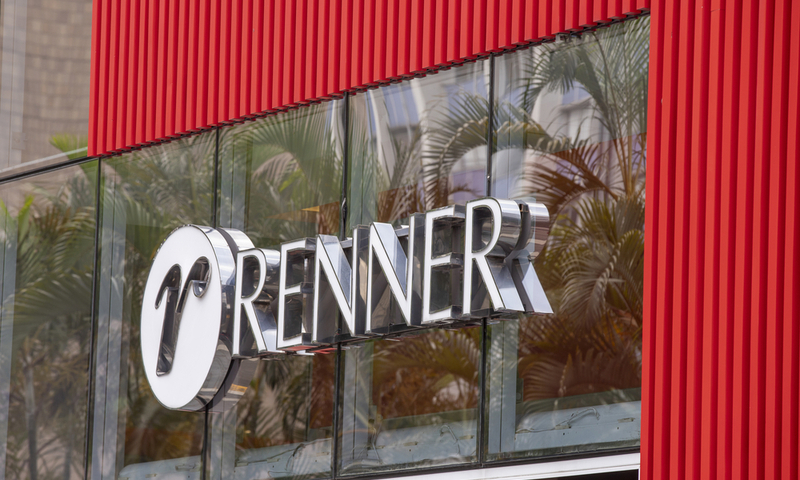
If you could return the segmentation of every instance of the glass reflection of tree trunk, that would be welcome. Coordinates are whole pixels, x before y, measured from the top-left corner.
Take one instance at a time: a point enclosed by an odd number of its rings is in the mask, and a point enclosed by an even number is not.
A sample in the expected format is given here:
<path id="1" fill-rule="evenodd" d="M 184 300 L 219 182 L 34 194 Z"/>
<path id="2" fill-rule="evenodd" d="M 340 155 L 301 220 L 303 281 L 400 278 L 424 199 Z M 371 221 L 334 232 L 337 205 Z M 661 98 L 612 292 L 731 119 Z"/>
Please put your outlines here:
<path id="1" fill-rule="evenodd" d="M 27 428 L 28 442 L 28 461 L 30 480 L 37 480 L 38 473 L 37 464 L 38 453 L 37 444 L 36 407 L 36 402 L 34 394 L 34 374 L 32 360 L 26 357 L 23 368 L 25 383 L 25 415 Z"/>

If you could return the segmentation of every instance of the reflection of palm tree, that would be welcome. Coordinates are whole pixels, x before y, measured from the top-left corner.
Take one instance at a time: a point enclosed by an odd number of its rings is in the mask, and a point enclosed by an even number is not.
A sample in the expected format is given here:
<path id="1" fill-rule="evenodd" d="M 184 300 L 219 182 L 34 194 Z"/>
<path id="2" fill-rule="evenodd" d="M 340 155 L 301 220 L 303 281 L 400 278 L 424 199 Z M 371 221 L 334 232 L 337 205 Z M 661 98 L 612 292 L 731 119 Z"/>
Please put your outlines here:
<path id="1" fill-rule="evenodd" d="M 377 342 L 373 359 L 374 401 L 379 405 L 381 417 L 395 418 L 476 408 L 479 392 L 478 384 L 480 367 L 480 341 L 479 328 L 456 330 L 435 330 L 397 342 Z"/>
<path id="2" fill-rule="evenodd" d="M 226 132 L 220 143 L 220 156 L 223 160 L 223 168 L 245 168 L 245 174 L 232 178 L 233 184 L 229 192 L 223 191 L 223 202 L 239 201 L 247 209 L 245 230 L 261 245 L 270 245 L 320 233 L 336 233 L 339 228 L 339 200 L 341 196 L 342 156 L 336 109 L 327 104 L 290 112 Z"/>
<path id="3" fill-rule="evenodd" d="M 112 235 L 103 242 L 103 249 L 124 246 L 125 280 L 113 287 L 124 289 L 118 297 L 124 303 L 125 317 L 122 336 L 122 358 L 127 370 L 123 369 L 119 379 L 124 392 L 119 413 L 125 424 L 125 465 L 163 459 L 178 458 L 200 450 L 202 420 L 194 415 L 166 410 L 156 401 L 146 381 L 140 356 L 138 319 L 141 313 L 141 301 L 151 260 L 169 230 L 186 223 L 210 224 L 213 208 L 213 163 L 215 144 L 206 136 L 186 138 L 174 146 L 144 150 L 104 163 L 103 208 L 116 210 L 126 224 L 123 230 L 104 224 L 104 235 Z M 112 265 L 101 265 L 103 275 L 112 275 Z"/>
<path id="4" fill-rule="evenodd" d="M 497 101 L 494 112 L 494 150 L 522 149 L 526 166 L 521 173 L 524 191 L 547 205 L 555 220 L 547 247 L 536 264 L 557 316 L 549 321 L 526 319 L 521 322 L 522 339 L 531 343 L 532 349 L 519 365 L 519 376 L 531 380 L 525 384 L 525 399 L 553 397 L 639 385 L 642 309 L 644 180 L 646 132 L 646 106 L 649 18 L 613 26 L 578 42 L 545 45 L 532 50 L 535 55 L 517 54 L 526 69 L 508 102 Z M 487 123 L 488 102 L 466 94 L 456 97 L 462 107 L 438 125 L 431 136 L 440 150 L 425 173 L 431 181 L 450 169 L 466 151 L 486 144 L 480 127 Z M 606 141 L 579 132 L 572 137 L 551 132 L 534 117 L 535 106 L 549 93 L 564 93 L 577 89 L 587 92 L 594 116 Z M 558 335 L 565 328 L 578 334 L 571 336 Z M 526 354 L 524 346 L 520 350 L 520 357 Z M 610 365 L 620 367 L 600 371 Z"/>
<path id="5" fill-rule="evenodd" d="M 9 316 L 13 304 L 13 357 L 2 361 L 13 361 L 8 410 L 8 444 L 6 448 L 6 473 L 9 478 L 69 478 L 82 475 L 83 465 L 82 439 L 85 431 L 87 371 L 91 318 L 92 266 L 95 228 L 94 193 L 95 165 L 87 163 L 54 192 L 36 187 L 15 216 L 0 201 L 0 214 L 5 220 L 2 241 L 16 246 L 16 262 L 4 265 L 16 279 L 13 297 L 2 299 Z"/>

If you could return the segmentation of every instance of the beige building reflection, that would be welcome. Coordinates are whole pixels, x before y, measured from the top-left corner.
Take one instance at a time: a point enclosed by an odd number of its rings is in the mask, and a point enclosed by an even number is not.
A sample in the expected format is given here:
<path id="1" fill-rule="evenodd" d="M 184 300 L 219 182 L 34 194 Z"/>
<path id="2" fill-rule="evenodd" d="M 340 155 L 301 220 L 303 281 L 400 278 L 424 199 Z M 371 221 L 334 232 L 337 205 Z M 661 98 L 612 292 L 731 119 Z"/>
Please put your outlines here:
<path id="1" fill-rule="evenodd" d="M 73 158 L 84 157 L 88 127 L 92 4 L 91 0 L 0 0 L 0 157 L 0 175 L 4 176 L 29 169 L 41 167 Z"/>

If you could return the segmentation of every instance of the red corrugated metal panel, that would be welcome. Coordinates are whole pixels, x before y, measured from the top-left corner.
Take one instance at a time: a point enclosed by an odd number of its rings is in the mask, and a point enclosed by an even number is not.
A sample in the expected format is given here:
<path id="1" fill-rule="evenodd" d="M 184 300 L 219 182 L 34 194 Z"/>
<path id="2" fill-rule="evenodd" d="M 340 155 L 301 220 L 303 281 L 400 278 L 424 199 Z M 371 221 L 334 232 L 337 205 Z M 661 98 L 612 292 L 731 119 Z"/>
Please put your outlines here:
<path id="1" fill-rule="evenodd" d="M 225 117 L 220 120 L 224 122 L 234 120 L 240 118 L 239 111 L 241 87 L 241 76 L 246 74 L 246 66 L 242 62 L 242 35 L 244 0 L 232 0 L 232 5 L 230 17 L 229 31 L 227 37 L 230 48 L 227 59 L 229 65 L 227 75 L 228 79 L 227 87 L 228 99 L 221 99 L 227 107 L 227 112 L 225 112 Z"/>
<path id="2" fill-rule="evenodd" d="M 369 86 L 373 84 L 374 74 L 373 68 L 375 53 L 375 44 L 373 40 L 375 33 L 375 2 L 365 0 L 363 14 L 363 34 L 364 42 L 361 51 L 361 72 L 360 79 L 357 83 L 361 86 Z M 416 0 L 418 4 L 420 0 Z"/>
<path id="3" fill-rule="evenodd" d="M 446 41 L 447 47 L 445 59 L 447 64 L 451 64 L 460 60 L 459 54 L 461 38 L 461 30 L 462 2 L 458 0 L 449 0 L 448 11 L 448 17 L 447 24 L 448 32 Z"/>
<path id="4" fill-rule="evenodd" d="M 318 27 L 317 48 L 318 52 L 317 73 L 315 92 L 315 98 L 322 99 L 326 97 L 327 93 L 327 73 L 329 65 L 329 61 L 327 53 L 328 31 L 328 18 L 330 14 L 330 3 L 324 0 L 320 0 L 318 20 Z M 276 2 L 281 0 L 272 0 Z"/>
<path id="5" fill-rule="evenodd" d="M 96 9 L 97 15 L 100 19 L 101 25 L 93 25 L 93 31 L 100 31 L 98 47 L 93 48 L 90 68 L 97 79 L 93 78 L 90 87 L 96 85 L 97 91 L 92 91 L 91 96 L 96 98 L 96 112 L 94 117 L 90 117 L 89 132 L 89 145 L 93 147 L 93 154 L 103 153 L 107 150 L 105 141 L 107 126 L 109 79 L 109 51 L 113 46 L 110 41 L 111 13 L 110 2 L 106 0 Z M 99 57 L 93 54 L 99 50 Z"/>
<path id="6" fill-rule="evenodd" d="M 283 90 L 282 85 L 286 78 L 284 67 L 284 50 L 283 46 L 284 40 L 284 20 L 285 2 L 278 0 L 274 0 L 274 5 L 272 23 L 272 63 L 271 82 L 272 86 L 271 99 L 271 103 L 268 108 L 272 110 L 280 108 Z"/>
<path id="7" fill-rule="evenodd" d="M 717 24 L 723 29 L 722 74 L 723 79 L 721 128 L 719 133 L 722 163 L 720 169 L 720 242 L 718 250 L 720 255 L 719 271 L 720 285 L 717 297 L 719 306 L 719 352 L 716 363 L 719 373 L 717 390 L 718 402 L 712 406 L 717 410 L 717 430 L 709 434 L 719 439 L 716 457 L 716 470 L 718 478 L 732 478 L 735 467 L 732 456 L 732 444 L 733 392 L 734 324 L 731 320 L 734 314 L 734 280 L 736 224 L 736 202 L 732 200 L 736 192 L 737 172 L 733 160 L 738 150 L 737 142 L 738 132 L 739 53 L 741 38 L 741 2 L 732 2 L 725 11 L 717 10 L 722 17 Z M 712 38 L 721 33 L 714 29 Z"/>
<path id="8" fill-rule="evenodd" d="M 157 137 L 155 127 L 156 121 L 154 120 L 157 113 L 156 107 L 158 68 L 158 43 L 153 41 L 147 41 L 146 45 L 142 45 L 142 51 L 146 48 L 147 54 L 146 98 L 141 100 L 146 105 L 144 118 L 140 118 L 139 122 L 144 124 L 144 138 L 140 139 L 140 143 L 145 143 L 154 141 Z M 160 6 L 158 0 L 150 0 L 148 6 L 148 38 L 159 38 L 159 18 Z"/>
<path id="9" fill-rule="evenodd" d="M 423 37 L 423 0 L 411 0 L 411 6 L 410 43 L 410 72 L 415 74 L 424 72 L 423 65 L 422 53 Z M 367 30 L 370 26 L 369 16 L 366 20 Z"/>
<path id="10" fill-rule="evenodd" d="M 580 6 L 581 0 L 567 0 L 565 8 L 565 29 L 568 31 L 578 31 L 582 29 L 580 18 Z"/>
<path id="11" fill-rule="evenodd" d="M 231 32 L 231 13 L 234 0 L 220 0 L 218 39 L 217 42 L 219 46 L 218 55 L 217 90 L 213 92 L 215 101 L 217 105 L 215 118 L 212 120 L 213 124 L 218 125 L 229 119 L 230 83 L 230 76 Z"/>
<path id="12" fill-rule="evenodd" d="M 435 25 L 436 5 L 434 0 L 422 1 L 422 73 L 423 73 L 434 66 L 435 36 L 436 38 Z"/>
<path id="13" fill-rule="evenodd" d="M 188 0 L 181 0 L 178 7 L 179 11 L 179 20 L 177 42 L 177 69 L 175 79 L 175 132 L 182 134 L 186 133 L 186 88 L 188 81 L 187 75 L 188 69 L 188 23 L 189 9 Z"/>
<path id="14" fill-rule="evenodd" d="M 410 65 L 411 57 L 411 0 L 399 0 L 397 7 L 397 67 L 396 74 L 398 78 L 402 78 L 411 71 Z"/>
<path id="15" fill-rule="evenodd" d="M 593 20 L 599 23 L 606 23 L 612 21 L 608 13 L 608 7 L 610 0 L 593 0 L 593 5 L 594 9 Z"/>
<path id="16" fill-rule="evenodd" d="M 307 104 L 308 100 L 304 95 L 304 83 L 306 67 L 306 33 L 307 23 L 306 19 L 307 11 L 307 0 L 299 0 L 296 2 L 295 21 L 293 30 L 294 36 L 294 48 L 293 52 L 294 62 L 293 80 L 292 104 Z"/>
<path id="17" fill-rule="evenodd" d="M 91 53 L 92 61 L 90 67 L 90 94 L 88 134 L 89 140 L 87 146 L 87 155 L 94 156 L 99 152 L 96 144 L 98 136 L 97 130 L 98 124 L 97 119 L 100 114 L 98 110 L 99 104 L 100 62 L 98 61 L 101 56 L 101 25 L 103 24 L 101 14 L 103 7 L 102 2 L 96 2 L 92 10 Z"/>
<path id="18" fill-rule="evenodd" d="M 126 120 L 124 126 L 125 133 L 124 140 L 126 146 L 132 146 L 136 143 L 134 139 L 135 133 L 137 105 L 137 96 L 139 80 L 138 62 L 139 58 L 138 51 L 138 41 L 140 17 L 139 12 L 140 0 L 130 0 L 128 5 L 129 9 L 128 19 L 129 18 L 128 62 L 127 67 L 128 75 L 131 77 L 127 83 L 126 102 Z"/>
<path id="19" fill-rule="evenodd" d="M 723 12 L 711 10 L 703 23 L 702 42 L 708 45 L 706 60 L 708 64 L 707 84 L 708 92 L 707 124 L 704 130 L 695 131 L 702 136 L 708 135 L 707 150 L 705 213 L 705 238 L 701 260 L 704 270 L 711 273 L 701 280 L 704 294 L 702 309 L 698 311 L 698 316 L 709 320 L 702 323 L 702 350 L 700 382 L 700 400 L 696 412 L 699 418 L 699 444 L 694 447 L 698 452 L 699 459 L 695 460 L 695 472 L 699 472 L 699 478 L 716 478 L 717 472 L 715 460 L 720 442 L 724 444 L 724 439 L 719 439 L 716 434 L 718 426 L 716 414 L 716 405 L 719 400 L 718 387 L 721 375 L 718 367 L 719 347 L 722 330 L 719 319 L 719 292 L 721 287 L 720 268 L 721 251 L 718 247 L 721 238 L 720 217 L 720 182 L 723 159 L 721 152 L 722 137 L 723 57 L 722 34 L 711 36 L 712 31 L 719 32 L 723 21 Z M 702 150 L 692 154 L 703 155 Z"/>
<path id="20" fill-rule="evenodd" d="M 306 35 L 306 59 L 304 87 L 304 98 L 309 99 L 316 99 L 316 77 L 319 59 L 317 46 L 318 24 L 318 14 L 319 0 L 309 0 L 309 4 L 306 12 L 306 16 L 308 23 Z"/>
<path id="21" fill-rule="evenodd" d="M 553 0 L 552 5 L 552 13 L 553 17 L 550 25 L 551 33 L 559 33 L 566 32 L 566 4 L 567 0 Z"/>
<path id="22" fill-rule="evenodd" d="M 521 45 L 527 43 L 525 35 L 525 21 L 527 16 L 526 13 L 526 0 L 514 0 L 512 6 L 512 18 L 511 37 L 513 45 Z"/>
<path id="23" fill-rule="evenodd" d="M 500 2 L 505 3 L 505 0 L 488 0 L 486 7 L 486 14 L 483 21 L 485 24 L 486 37 L 485 38 L 485 49 L 490 52 L 499 52 L 503 50 L 500 47 L 500 30 L 506 31 L 501 23 L 509 18 L 500 19 Z"/>
<path id="24" fill-rule="evenodd" d="M 789 32 L 800 19 L 800 7 L 789 0 L 706 0 L 699 2 L 654 2 L 652 8 L 647 191 L 644 354 L 643 367 L 642 479 L 705 479 L 712 478 L 798 478 L 800 363 L 798 232 L 798 133 L 800 40 Z M 622 11 L 650 7 L 643 2 L 623 2 Z"/>
<path id="25" fill-rule="evenodd" d="M 624 0 L 623 5 L 623 13 L 630 15 L 633 15 L 641 13 L 641 6 L 637 5 L 637 0 Z"/>
<path id="26" fill-rule="evenodd" d="M 100 120 L 106 124 L 105 134 L 104 151 L 110 152 L 115 150 L 117 146 L 115 141 L 116 125 L 116 106 L 117 92 L 119 85 L 117 67 L 120 53 L 119 26 L 119 10 L 120 0 L 110 0 L 111 5 L 110 34 L 110 44 L 107 76 L 109 80 L 107 96 L 108 102 L 106 106 L 105 117 Z"/>
<path id="27" fill-rule="evenodd" d="M 193 132 L 197 131 L 198 122 L 196 118 L 197 110 L 196 102 L 197 98 L 197 94 L 199 46 L 199 11 L 201 2 L 190 0 L 189 7 L 187 49 L 187 69 L 185 118 L 185 127 L 188 132 Z"/>
<path id="28" fill-rule="evenodd" d="M 273 48 L 264 48 L 260 54 L 262 63 L 261 86 L 261 102 L 257 111 L 266 112 L 272 112 L 273 100 L 272 84 L 274 83 L 272 74 L 274 65 L 273 57 L 275 53 Z M 264 0 L 263 23 L 263 45 L 270 46 L 273 38 L 272 24 L 272 20 L 275 14 L 275 0 Z"/>
<path id="29" fill-rule="evenodd" d="M 514 48 L 515 46 L 513 38 L 512 40 L 513 26 L 512 27 L 513 19 L 512 15 L 513 11 L 512 0 L 500 0 L 498 7 L 497 16 L 498 20 L 496 23 L 498 26 L 497 33 L 497 41 L 498 51 L 502 51 Z"/>
<path id="30" fill-rule="evenodd" d="M 448 0 L 436 0 L 434 30 L 439 35 L 434 35 L 434 50 L 433 65 L 438 66 L 445 66 L 449 64 L 447 61 L 447 44 L 448 22 Z"/>
<path id="31" fill-rule="evenodd" d="M 536 41 L 539 37 L 539 24 L 538 20 L 539 4 L 539 0 L 525 0 L 526 4 L 525 10 L 527 14 L 525 17 L 524 32 L 524 41 Z"/>
<path id="32" fill-rule="evenodd" d="M 374 4 L 374 13 L 375 17 L 374 22 L 374 45 L 372 49 L 373 55 L 373 69 L 370 84 L 378 84 L 385 83 L 389 80 L 386 76 L 386 50 L 385 46 L 388 42 L 387 38 L 387 27 L 388 23 L 387 12 L 387 5 L 388 0 L 377 0 L 373 2 Z M 433 5 L 433 0 L 429 1 Z"/>
<path id="33" fill-rule="evenodd" d="M 252 44 L 249 48 L 250 58 L 250 78 L 248 84 L 248 98 L 249 103 L 246 109 L 246 114 L 253 114 L 260 113 L 264 108 L 262 100 L 262 90 L 263 60 L 264 56 L 263 51 L 265 45 L 263 41 L 265 31 L 263 19 L 267 1 L 255 0 L 253 3 L 252 13 L 253 17 L 252 22 Z"/>
<path id="34" fill-rule="evenodd" d="M 607 16 L 613 19 L 619 19 L 624 18 L 624 15 L 622 14 L 623 6 L 622 7 L 623 0 L 609 0 L 607 5 L 608 11 Z"/>
<path id="35" fill-rule="evenodd" d="M 338 0 L 208 0 L 167 2 L 162 0 L 96 0 L 92 67 L 90 149 L 93 154 L 111 153 L 294 106 L 339 97 L 344 91 L 357 90 L 406 78 L 550 37 L 557 32 L 594 25 L 598 20 L 609 21 L 624 11 L 636 11 L 649 7 L 649 0 Z"/>
<path id="36" fill-rule="evenodd" d="M 218 105 L 217 96 L 219 92 L 220 62 L 220 53 L 221 49 L 220 40 L 220 10 L 222 7 L 222 0 L 205 0 L 210 2 L 209 27 L 208 74 L 207 110 L 206 121 L 207 125 L 215 125 L 218 117 Z"/>
<path id="37" fill-rule="evenodd" d="M 772 76 L 766 80 L 772 83 L 771 98 L 766 98 L 771 110 L 770 129 L 765 132 L 764 142 L 770 145 L 770 157 L 775 160 L 771 164 L 768 184 L 767 261 L 766 293 L 770 296 L 766 303 L 767 335 L 766 381 L 765 462 L 765 473 L 768 478 L 781 478 L 782 432 L 791 423 L 783 419 L 785 414 L 782 408 L 783 370 L 786 366 L 783 361 L 784 352 L 790 354 L 791 350 L 784 350 L 782 338 L 785 319 L 783 289 L 785 270 L 785 243 L 787 184 L 787 139 L 788 113 L 787 107 L 789 67 L 789 40 L 774 43 L 772 62 Z M 788 0 L 777 0 L 774 6 L 774 19 L 771 29 L 774 36 L 789 38 L 792 34 L 789 22 L 791 15 L 791 7 Z M 784 388 L 791 389 L 791 379 Z"/>
<path id="38" fill-rule="evenodd" d="M 474 5 L 477 0 L 465 0 L 461 2 L 461 16 L 460 20 L 461 24 L 461 31 L 458 55 L 462 58 L 474 58 L 475 54 L 473 50 L 474 40 L 474 19 L 475 9 Z"/>
<path id="39" fill-rule="evenodd" d="M 579 24 L 584 27 L 588 27 L 595 26 L 593 11 L 593 0 L 580 0 L 579 11 Z"/>
<path id="40" fill-rule="evenodd" d="M 169 22 L 166 29 L 167 33 L 166 50 L 166 93 L 165 100 L 164 137 L 169 138 L 175 136 L 176 98 L 176 86 L 177 80 L 176 76 L 177 64 L 179 20 L 179 6 L 177 1 L 169 1 L 167 5 Z"/>
<path id="41" fill-rule="evenodd" d="M 547 39 L 554 38 L 556 31 L 554 30 L 552 21 L 553 5 L 554 2 L 546 0 L 539 0 L 538 27 L 539 36 Z"/>
<path id="42" fill-rule="evenodd" d="M 120 3 L 118 7 L 119 17 L 119 43 L 116 60 L 117 66 L 116 102 L 115 117 L 115 131 L 114 135 L 116 148 L 122 150 L 126 148 L 126 140 L 125 136 L 126 132 L 125 126 L 127 119 L 126 113 L 128 106 L 127 97 L 128 91 L 127 87 L 130 82 L 128 77 L 129 43 L 129 33 L 130 29 L 129 12 L 131 2 L 124 1 Z"/>
<path id="43" fill-rule="evenodd" d="M 783 290 L 783 323 L 782 327 L 783 359 L 781 411 L 783 426 L 781 434 L 781 463 L 780 478 L 798 478 L 799 474 L 797 461 L 800 444 L 798 433 L 800 426 L 800 417 L 797 406 L 800 402 L 800 328 L 796 320 L 800 315 L 798 304 L 800 297 L 800 257 L 796 247 L 800 242 L 800 222 L 798 216 L 800 209 L 800 171 L 798 167 L 800 130 L 800 62 L 795 60 L 800 58 L 800 37 L 791 34 L 787 39 L 788 52 L 788 74 L 786 102 L 786 170 L 785 229 L 784 240 L 785 250 L 783 284 L 777 286 Z M 784 16 L 791 19 L 790 25 L 797 25 L 800 20 L 800 8 L 788 2 L 792 9 Z"/>
<path id="44" fill-rule="evenodd" d="M 386 40 L 386 49 L 385 51 L 386 61 L 384 77 L 389 80 L 397 80 L 401 78 L 398 74 L 398 49 L 399 31 L 400 25 L 399 20 L 399 4 L 398 0 L 387 0 L 387 7 Z"/>
<path id="45" fill-rule="evenodd" d="M 331 4 L 328 20 L 329 24 L 327 50 L 328 48 L 328 65 L 327 72 L 326 97 L 331 98 L 341 97 L 341 93 L 339 89 L 339 77 L 340 61 L 339 57 L 341 50 L 341 3 L 348 0 L 329 0 Z"/>
<path id="46" fill-rule="evenodd" d="M 398 22 L 397 69 L 396 74 L 399 78 L 403 78 L 403 75 L 407 75 L 411 71 L 410 64 L 410 60 L 411 44 L 410 40 L 411 32 L 411 0 L 399 0 L 398 11 Z"/>
<path id="47" fill-rule="evenodd" d="M 254 31 L 254 20 L 256 7 L 254 3 L 262 4 L 260 1 L 248 0 L 244 0 L 242 6 L 243 12 L 241 26 L 241 37 L 239 79 L 239 93 L 237 113 L 237 117 L 242 118 L 247 118 L 258 111 L 251 109 L 251 91 L 250 84 L 254 68 L 252 54 L 253 44 L 255 40 Z"/>
<path id="48" fill-rule="evenodd" d="M 142 40 L 148 38 L 149 30 L 149 4 L 155 0 L 141 0 L 139 7 L 138 18 L 139 24 L 139 31 L 136 39 L 137 51 L 136 67 L 133 67 L 136 73 L 135 92 L 134 94 L 136 99 L 134 103 L 136 111 L 134 124 L 129 127 L 133 129 L 132 138 L 132 145 L 143 145 L 145 141 L 146 90 L 148 71 L 147 43 L 143 44 Z"/>
<path id="49" fill-rule="evenodd" d="M 352 66 L 353 58 L 353 49 L 355 46 L 352 42 L 353 14 L 354 14 L 352 1 L 345 1 L 341 3 L 342 14 L 341 12 L 341 28 L 340 51 L 339 56 L 340 62 L 338 84 L 342 90 L 351 91 L 355 80 L 351 83 Z"/>

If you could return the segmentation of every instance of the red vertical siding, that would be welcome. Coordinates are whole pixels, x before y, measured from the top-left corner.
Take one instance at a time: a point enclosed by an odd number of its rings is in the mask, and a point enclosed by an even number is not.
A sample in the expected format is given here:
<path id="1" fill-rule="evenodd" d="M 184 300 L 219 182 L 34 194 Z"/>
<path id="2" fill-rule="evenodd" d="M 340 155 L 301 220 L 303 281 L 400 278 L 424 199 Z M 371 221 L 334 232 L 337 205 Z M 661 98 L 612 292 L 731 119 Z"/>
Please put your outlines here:
<path id="1" fill-rule="evenodd" d="M 175 77 L 175 124 L 174 128 L 177 134 L 186 133 L 186 89 L 188 82 L 188 23 L 189 9 L 188 0 L 181 0 L 179 6 L 179 18 L 177 44 L 177 67 Z"/>
<path id="2" fill-rule="evenodd" d="M 800 40 L 790 30 L 800 19 L 800 6 L 790 0 L 713 0 L 670 2 L 663 0 L 652 3 L 647 192 L 643 411 L 641 479 L 705 479 L 712 478 L 773 479 L 798 477 L 798 398 L 800 358 L 798 263 L 798 116 Z M 605 11 L 608 18 L 633 12 L 641 6 L 608 0 Z"/>
<path id="3" fill-rule="evenodd" d="M 185 124 L 186 130 L 190 132 L 196 131 L 198 122 L 196 117 L 197 113 L 197 94 L 199 47 L 201 42 L 199 41 L 200 15 L 200 1 L 189 1 L 189 23 L 187 45 L 187 74 Z M 198 41 L 188 41 L 188 39 L 198 39 Z"/>
<path id="4" fill-rule="evenodd" d="M 166 70 L 166 93 L 164 103 L 165 112 L 164 117 L 164 138 L 168 138 L 176 136 L 177 131 L 175 128 L 176 106 L 176 85 L 178 81 L 176 73 L 178 66 L 178 34 L 180 26 L 179 15 L 179 1 L 167 2 L 168 17 L 169 21 L 166 26 L 166 40 L 165 44 L 166 52 L 165 56 L 166 60 L 165 68 Z"/>
<path id="5" fill-rule="evenodd" d="M 250 77 L 248 83 L 248 90 L 249 104 L 244 109 L 245 113 L 252 114 L 257 113 L 263 110 L 262 93 L 261 83 L 262 83 L 264 51 L 264 44 L 263 40 L 265 31 L 263 19 L 267 2 L 257 0 L 253 2 L 252 16 L 252 44 L 249 48 L 250 52 Z"/>
<path id="6" fill-rule="evenodd" d="M 624 12 L 638 13 L 648 8 L 649 0 L 305 0 L 290 2 L 283 0 L 207 0 L 166 2 L 154 0 L 95 0 L 92 55 L 89 155 L 104 155 L 197 132 L 220 125 L 317 101 L 340 97 L 342 93 L 409 78 L 496 52 L 553 37 L 555 33 L 574 30 L 622 16 Z"/>
<path id="7" fill-rule="evenodd" d="M 115 93 L 116 103 L 114 137 L 115 144 L 119 146 L 121 149 L 125 149 L 127 145 L 125 136 L 126 113 L 128 105 L 127 100 L 128 91 L 127 87 L 130 82 L 128 76 L 128 61 L 130 52 L 129 33 L 131 25 L 129 20 L 130 8 L 132 2 L 122 1 L 118 5 L 119 29 L 119 43 L 116 56 L 117 74 L 116 91 Z"/>

